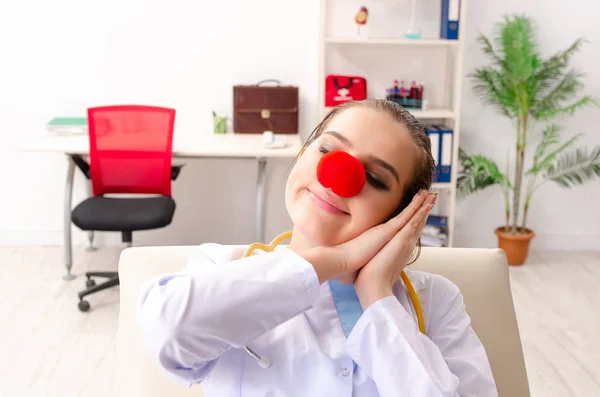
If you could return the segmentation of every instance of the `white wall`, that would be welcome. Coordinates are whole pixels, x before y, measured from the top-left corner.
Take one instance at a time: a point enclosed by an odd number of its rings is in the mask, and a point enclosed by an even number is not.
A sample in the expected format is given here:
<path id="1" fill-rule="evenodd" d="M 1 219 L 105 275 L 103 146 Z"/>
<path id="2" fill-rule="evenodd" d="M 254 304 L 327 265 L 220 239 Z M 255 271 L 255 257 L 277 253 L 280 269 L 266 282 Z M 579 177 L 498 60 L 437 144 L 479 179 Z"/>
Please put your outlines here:
<path id="1" fill-rule="evenodd" d="M 44 134 L 44 124 L 55 115 L 82 115 L 88 106 L 112 103 L 140 103 L 176 107 L 176 140 L 192 134 L 210 134 L 212 110 L 231 115 L 231 85 L 249 84 L 268 77 L 300 86 L 302 136 L 306 135 L 316 121 L 316 111 L 319 1 L 236 0 L 203 2 L 177 1 L 108 0 L 93 4 L 72 0 L 39 1 L 31 2 L 3 2 L 0 11 L 0 167 L 3 176 L 0 212 L 0 243 L 62 243 L 62 206 L 66 161 L 61 155 L 20 152 L 18 142 Z M 134 234 L 137 244 L 195 244 L 207 241 L 243 243 L 253 240 L 256 166 L 249 161 L 190 160 L 173 188 L 178 207 L 173 224 L 165 229 Z M 542 24 L 544 50 L 561 49 L 579 35 L 587 35 L 592 41 L 574 63 L 588 73 L 588 92 L 600 96 L 600 76 L 594 76 L 592 66 L 598 63 L 600 31 L 593 19 L 600 7 L 584 0 L 569 1 L 570 16 L 562 1 L 469 1 L 465 65 L 466 71 L 484 60 L 474 39 L 477 31 L 490 32 L 490 25 L 506 11 L 525 11 L 536 15 Z M 596 184 L 568 192 L 549 186 L 540 192 L 531 211 L 530 224 L 538 232 L 537 247 L 568 248 L 594 248 L 599 236 L 600 217 L 593 202 L 600 185 Z M 493 226 L 502 222 L 502 201 L 496 190 L 470 198 L 458 207 L 457 229 L 458 245 L 494 246 Z M 480 106 L 465 84 L 463 102 L 463 147 L 504 159 L 505 151 L 495 152 L 488 146 L 494 136 L 509 145 L 513 135 L 509 124 L 486 107 Z M 267 217 L 265 239 L 291 226 L 282 199 L 288 162 L 280 160 L 269 163 L 267 203 L 272 207 Z M 600 142 L 600 135 L 594 127 L 598 110 L 581 112 L 572 125 L 573 131 L 586 131 L 588 142 Z M 85 196 L 84 180 L 77 175 L 74 204 Z M 119 242 L 115 234 L 101 234 L 100 243 Z M 381 9 L 381 3 L 399 6 L 393 0 L 372 0 L 374 10 Z M 74 227 L 74 240 L 84 242 L 86 236 Z M 227 183 L 223 175 L 235 176 Z"/>
<path id="2" fill-rule="evenodd" d="M 56 115 L 81 115 L 88 106 L 116 103 L 139 103 L 173 107 L 177 109 L 175 140 L 190 135 L 212 133 L 211 110 L 231 115 L 232 84 L 253 84 L 265 78 L 278 78 L 284 84 L 300 85 L 302 130 L 309 129 L 314 119 L 316 93 L 318 3 L 269 1 L 249 2 L 241 0 L 200 2 L 180 0 L 176 1 L 110 0 L 91 4 L 73 0 L 57 0 L 50 2 L 4 2 L 0 14 L 1 59 L 0 96 L 1 127 L 0 163 L 3 190 L 0 218 L 0 243 L 62 243 L 62 203 L 66 164 L 64 156 L 52 154 L 23 153 L 18 150 L 19 141 L 43 134 L 45 123 Z M 174 184 L 174 197 L 178 205 L 172 226 L 162 230 L 136 233 L 133 240 L 139 244 L 193 244 L 206 241 L 241 243 L 253 240 L 256 167 L 254 161 L 189 160 L 180 177 Z M 267 203 L 272 207 L 266 222 L 266 239 L 290 227 L 282 198 L 288 162 L 277 160 L 269 162 Z M 74 204 L 85 196 L 84 179 L 77 175 Z M 85 241 L 85 235 L 73 227 L 75 241 Z M 119 242 L 119 235 L 100 236 L 107 242 Z M 224 176 L 234 177 L 226 183 Z"/>

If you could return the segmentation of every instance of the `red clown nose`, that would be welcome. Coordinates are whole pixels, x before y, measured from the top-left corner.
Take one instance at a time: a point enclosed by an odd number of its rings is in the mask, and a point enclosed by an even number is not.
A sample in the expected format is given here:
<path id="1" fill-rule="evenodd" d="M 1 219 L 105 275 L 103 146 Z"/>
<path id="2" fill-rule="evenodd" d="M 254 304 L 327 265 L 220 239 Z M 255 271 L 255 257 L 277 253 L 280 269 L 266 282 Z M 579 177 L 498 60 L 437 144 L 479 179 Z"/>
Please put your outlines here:
<path id="1" fill-rule="evenodd" d="M 322 186 L 326 188 L 331 188 L 336 195 L 347 198 L 357 195 L 362 189 L 366 180 L 366 173 L 362 164 L 358 159 L 343 151 L 332 151 L 325 154 L 318 163 L 317 170 L 317 177 Z"/>

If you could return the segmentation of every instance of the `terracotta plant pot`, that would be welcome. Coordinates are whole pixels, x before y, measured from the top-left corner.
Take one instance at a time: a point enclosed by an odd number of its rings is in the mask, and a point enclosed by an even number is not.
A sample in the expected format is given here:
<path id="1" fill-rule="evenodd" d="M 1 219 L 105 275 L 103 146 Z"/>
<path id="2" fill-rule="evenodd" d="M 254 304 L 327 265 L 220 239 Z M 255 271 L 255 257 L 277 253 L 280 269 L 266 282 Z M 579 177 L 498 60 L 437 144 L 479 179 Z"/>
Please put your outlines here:
<path id="1" fill-rule="evenodd" d="M 498 237 L 498 247 L 505 251 L 509 265 L 516 266 L 523 265 L 528 255 L 530 243 L 535 235 L 533 231 L 529 229 L 525 229 L 526 233 L 512 234 L 504 231 L 505 227 L 498 227 L 495 231 L 495 233 Z M 521 232 L 522 228 L 517 230 Z"/>

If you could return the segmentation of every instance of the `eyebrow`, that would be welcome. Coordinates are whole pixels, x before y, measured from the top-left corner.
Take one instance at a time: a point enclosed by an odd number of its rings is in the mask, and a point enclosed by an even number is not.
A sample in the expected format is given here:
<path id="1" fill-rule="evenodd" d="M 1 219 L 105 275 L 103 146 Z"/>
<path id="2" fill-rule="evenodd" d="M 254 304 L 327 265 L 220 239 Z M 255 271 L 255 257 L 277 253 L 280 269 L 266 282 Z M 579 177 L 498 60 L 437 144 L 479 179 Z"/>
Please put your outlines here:
<path id="1" fill-rule="evenodd" d="M 388 163 L 381 159 L 375 156 L 369 156 L 369 160 L 374 163 L 385 169 L 392 174 L 398 183 L 400 183 L 399 179 L 399 175 L 395 168 Z M 350 140 L 339 133 L 335 131 L 325 131 L 324 134 L 333 136 L 350 148 L 354 148 Z"/>

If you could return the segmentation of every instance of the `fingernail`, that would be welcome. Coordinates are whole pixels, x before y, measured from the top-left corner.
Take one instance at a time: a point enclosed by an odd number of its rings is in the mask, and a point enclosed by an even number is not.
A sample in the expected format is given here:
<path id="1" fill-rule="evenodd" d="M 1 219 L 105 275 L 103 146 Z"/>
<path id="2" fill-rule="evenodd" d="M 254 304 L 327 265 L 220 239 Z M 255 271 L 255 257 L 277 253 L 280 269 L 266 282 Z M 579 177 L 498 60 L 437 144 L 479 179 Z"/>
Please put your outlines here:
<path id="1" fill-rule="evenodd" d="M 414 197 L 413 200 L 415 200 L 421 197 L 423 190 L 424 189 L 422 189 L 418 191 Z"/>

